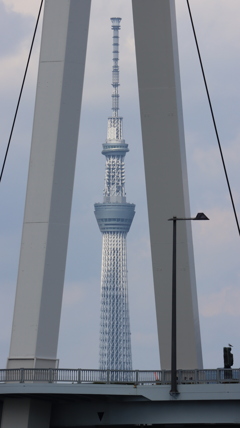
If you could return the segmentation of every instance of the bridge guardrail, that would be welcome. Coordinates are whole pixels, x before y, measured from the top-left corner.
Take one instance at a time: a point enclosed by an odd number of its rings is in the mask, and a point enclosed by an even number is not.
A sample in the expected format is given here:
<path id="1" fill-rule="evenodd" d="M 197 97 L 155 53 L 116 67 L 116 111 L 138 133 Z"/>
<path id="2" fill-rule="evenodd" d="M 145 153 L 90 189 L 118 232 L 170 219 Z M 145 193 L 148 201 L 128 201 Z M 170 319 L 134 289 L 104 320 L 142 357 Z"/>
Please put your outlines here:
<path id="1" fill-rule="evenodd" d="M 19 369 L 4 369 L 0 370 L 0 383 L 23 383 L 28 382 L 65 383 L 78 384 L 80 383 L 125 384 L 144 385 L 142 384 L 171 385 L 171 370 L 136 370 L 132 371 L 87 369 L 43 369 L 39 368 L 35 369 L 23 368 Z M 177 380 L 178 384 L 207 384 L 230 383 L 240 383 L 240 369 L 227 369 L 220 368 L 216 369 L 194 370 L 177 370 Z"/>

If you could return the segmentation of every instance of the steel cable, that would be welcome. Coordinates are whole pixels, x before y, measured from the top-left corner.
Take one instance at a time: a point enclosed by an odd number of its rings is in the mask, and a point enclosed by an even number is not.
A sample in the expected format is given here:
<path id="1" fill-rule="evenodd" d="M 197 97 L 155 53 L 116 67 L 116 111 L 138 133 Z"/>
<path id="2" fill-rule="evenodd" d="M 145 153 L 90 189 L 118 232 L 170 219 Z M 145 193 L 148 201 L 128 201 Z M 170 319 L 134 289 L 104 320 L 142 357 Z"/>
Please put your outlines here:
<path id="1" fill-rule="evenodd" d="M 196 45 L 199 59 L 202 73 L 206 91 L 210 109 L 214 127 L 217 140 L 221 158 L 223 166 L 228 188 L 234 214 L 238 230 L 239 236 L 240 234 L 240 228 L 237 215 L 233 198 L 230 184 L 224 159 L 222 150 L 219 136 L 215 119 L 208 87 L 205 74 L 201 56 L 198 42 L 194 25 L 191 11 L 189 3 L 189 0 L 186 0 L 187 2 L 188 9 L 192 27 L 193 32 Z"/>
<path id="2" fill-rule="evenodd" d="M 12 125 L 5 155 L 1 171 L 0 178 L 0 182 L 1 182 L 8 154 L 11 141 L 14 128 L 18 112 L 21 99 L 24 86 L 28 69 L 29 64 L 35 39 L 36 34 L 40 17 L 43 3 L 43 0 L 41 0 L 40 6 L 34 31 L 33 35 L 30 49 L 27 62 L 25 69 L 24 75 L 20 91 L 16 108 Z"/>

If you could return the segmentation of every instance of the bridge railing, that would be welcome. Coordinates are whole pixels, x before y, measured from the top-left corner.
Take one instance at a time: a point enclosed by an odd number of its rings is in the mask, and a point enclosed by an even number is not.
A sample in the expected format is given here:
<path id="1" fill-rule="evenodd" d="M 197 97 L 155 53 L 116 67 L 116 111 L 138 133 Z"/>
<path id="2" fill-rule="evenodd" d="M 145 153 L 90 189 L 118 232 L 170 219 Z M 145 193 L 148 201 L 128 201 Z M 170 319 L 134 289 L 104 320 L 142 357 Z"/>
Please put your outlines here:
<path id="1" fill-rule="evenodd" d="M 171 385 L 171 370 L 140 370 L 130 371 L 112 370 L 68 369 L 35 369 L 21 368 L 19 369 L 4 369 L 0 370 L 0 383 L 23 383 L 27 382 L 58 383 L 63 383 L 78 384 L 83 383 L 100 384 L 128 384 L 141 385 L 145 384 L 152 385 Z M 240 369 L 221 369 L 189 370 L 177 370 L 177 384 L 205 384 L 228 383 L 240 383 Z"/>

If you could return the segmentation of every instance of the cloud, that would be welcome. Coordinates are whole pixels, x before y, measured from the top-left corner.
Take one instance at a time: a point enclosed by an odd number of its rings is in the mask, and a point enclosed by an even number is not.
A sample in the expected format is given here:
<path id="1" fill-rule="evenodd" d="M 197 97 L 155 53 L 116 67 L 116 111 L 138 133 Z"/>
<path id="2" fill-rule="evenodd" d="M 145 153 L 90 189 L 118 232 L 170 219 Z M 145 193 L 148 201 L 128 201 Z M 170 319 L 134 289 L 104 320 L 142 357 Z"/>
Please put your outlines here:
<path id="1" fill-rule="evenodd" d="M 199 300 L 200 306 L 200 314 L 205 317 L 214 317 L 219 315 L 223 316 L 225 315 L 229 315 L 233 317 L 240 317 L 239 305 L 240 297 L 240 291 L 239 287 L 233 286 L 228 286 L 216 292 L 208 294 L 210 295 L 200 296 Z"/>
<path id="2" fill-rule="evenodd" d="M 74 283 L 76 282 L 72 283 L 65 284 L 64 290 L 63 301 L 63 306 L 71 310 L 74 306 L 78 305 L 83 304 L 84 301 L 86 296 L 85 287 L 85 285 L 80 283 Z"/>
<path id="3" fill-rule="evenodd" d="M 237 172 L 239 176 L 240 174 L 239 164 L 240 154 L 240 124 L 239 127 L 239 131 L 234 137 L 224 148 L 224 152 L 226 160 L 227 165 L 229 165 L 231 172 L 234 168 L 234 172 Z"/>
<path id="4" fill-rule="evenodd" d="M 207 206 L 203 209 L 211 221 L 205 222 L 197 222 L 192 224 L 194 248 L 196 272 L 197 276 L 198 291 L 200 296 L 213 292 L 217 292 L 225 287 L 231 285 L 237 287 L 239 279 L 239 237 L 235 220 L 232 210 L 223 206 L 213 207 Z"/>
<path id="5" fill-rule="evenodd" d="M 30 45 L 29 40 L 23 40 L 20 45 L 17 52 L 9 56 L 5 56 L 0 59 L 0 91 L 2 92 L 9 91 L 9 82 L 11 82 L 11 91 L 16 88 L 20 88 L 22 81 L 28 56 Z M 27 84 L 31 86 L 36 85 L 36 76 L 38 67 L 37 62 L 39 55 L 39 51 L 34 49 L 33 55 L 31 59 L 31 64 L 27 77 Z"/>
<path id="6" fill-rule="evenodd" d="M 233 243 L 235 246 L 238 242 L 237 230 L 234 218 L 233 212 L 230 207 L 228 208 L 222 206 L 216 207 L 208 207 L 206 213 L 210 220 L 209 222 L 197 222 L 192 225 L 193 230 L 198 236 L 198 240 L 202 243 L 203 247 L 207 241 L 208 245 L 208 252 L 212 253 L 213 249 L 215 249 L 214 254 L 215 255 L 221 251 L 224 251 L 233 249 Z"/>
<path id="7" fill-rule="evenodd" d="M 154 333 L 149 334 L 149 332 L 143 333 L 145 332 L 138 332 L 135 334 L 134 341 L 134 342 L 136 346 L 153 347 L 156 345 L 156 337 Z"/>
<path id="8" fill-rule="evenodd" d="M 30 0 L 32 1 L 26 0 L 1 0 L 1 1 L 5 6 L 9 12 L 13 12 L 17 13 L 21 15 L 30 15 L 35 17 L 37 15 L 40 5 L 41 0 Z"/>
<path id="9" fill-rule="evenodd" d="M 240 5 L 238 0 L 210 0 L 197 0 L 189 2 L 196 32 L 200 45 L 203 48 L 206 60 L 211 54 L 213 59 L 215 60 L 222 57 L 222 49 L 228 49 L 225 53 L 226 55 L 230 55 L 235 47 L 236 49 L 238 44 L 239 30 L 238 21 L 240 10 Z M 190 31 L 192 40 L 193 38 L 189 14 L 186 2 L 177 1 L 176 3 L 177 21 L 178 29 L 184 32 Z M 221 33 L 221 38 L 219 35 L 219 29 L 225 29 Z M 187 46 L 190 39 L 186 39 Z"/>

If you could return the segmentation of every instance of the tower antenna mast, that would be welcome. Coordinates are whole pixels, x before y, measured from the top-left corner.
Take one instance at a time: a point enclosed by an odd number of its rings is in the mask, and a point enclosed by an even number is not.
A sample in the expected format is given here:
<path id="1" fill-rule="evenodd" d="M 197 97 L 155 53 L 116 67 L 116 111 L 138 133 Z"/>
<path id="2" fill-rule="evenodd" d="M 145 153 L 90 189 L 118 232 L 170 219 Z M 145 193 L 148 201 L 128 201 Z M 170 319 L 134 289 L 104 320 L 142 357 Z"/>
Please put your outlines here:
<path id="1" fill-rule="evenodd" d="M 112 116 L 108 118 L 107 139 L 103 146 L 102 154 L 106 156 L 105 177 L 103 203 L 95 203 L 95 214 L 100 230 L 103 234 L 102 255 L 101 290 L 100 331 L 99 362 L 99 369 L 104 370 L 108 369 L 117 370 L 132 370 L 132 362 L 129 312 L 127 270 L 127 257 L 126 238 L 135 213 L 135 205 L 126 202 L 125 185 L 125 166 L 124 162 L 125 154 L 129 151 L 128 146 L 123 138 L 122 126 L 123 118 L 118 116 L 119 108 L 119 34 L 121 18 L 111 18 L 113 34 L 113 54 L 112 85 L 113 89 L 112 98 Z M 113 380 L 118 380 L 119 373 L 111 373 Z"/>

